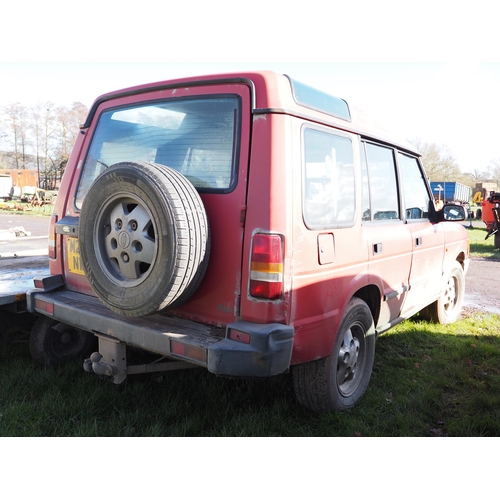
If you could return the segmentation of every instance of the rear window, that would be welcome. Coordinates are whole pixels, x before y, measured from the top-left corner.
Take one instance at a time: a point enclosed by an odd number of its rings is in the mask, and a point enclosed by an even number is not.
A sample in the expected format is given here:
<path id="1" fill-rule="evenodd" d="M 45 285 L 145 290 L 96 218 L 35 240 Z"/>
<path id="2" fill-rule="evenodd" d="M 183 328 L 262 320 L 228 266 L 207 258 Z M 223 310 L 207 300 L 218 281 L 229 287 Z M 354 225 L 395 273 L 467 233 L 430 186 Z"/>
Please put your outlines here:
<path id="1" fill-rule="evenodd" d="M 76 198 L 76 207 L 80 209 L 87 191 L 96 178 L 106 169 L 119 162 L 149 161 L 166 165 L 182 173 L 200 190 L 217 191 L 225 192 L 231 190 L 236 182 L 235 159 L 237 147 L 237 132 L 240 112 L 240 102 L 238 97 L 230 97 L 204 98 L 163 101 L 110 110 L 101 114 L 83 167 Z"/>

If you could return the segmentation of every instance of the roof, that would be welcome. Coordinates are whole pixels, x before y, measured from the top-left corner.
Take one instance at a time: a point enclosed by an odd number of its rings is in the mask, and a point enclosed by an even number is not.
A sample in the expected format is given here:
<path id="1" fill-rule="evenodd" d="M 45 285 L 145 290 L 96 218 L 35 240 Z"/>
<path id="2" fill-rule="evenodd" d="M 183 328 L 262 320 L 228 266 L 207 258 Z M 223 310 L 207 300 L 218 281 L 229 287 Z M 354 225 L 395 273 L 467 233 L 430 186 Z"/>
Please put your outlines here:
<path id="1" fill-rule="evenodd" d="M 166 90 L 172 88 L 219 84 L 226 83 L 240 83 L 248 85 L 252 91 L 252 105 L 254 113 L 280 113 L 298 116 L 310 120 L 328 124 L 344 130 L 356 133 L 364 137 L 378 140 L 388 144 L 395 145 L 407 151 L 417 154 L 416 150 L 408 141 L 381 127 L 361 110 L 340 98 L 334 96 L 308 86 L 289 77 L 272 71 L 265 70 L 259 71 L 194 76 L 185 78 L 150 83 L 114 91 L 103 95 L 96 99 L 82 128 L 88 127 L 100 104 L 115 98 L 144 93 L 156 90 Z M 347 117 L 342 102 L 348 111 Z"/>

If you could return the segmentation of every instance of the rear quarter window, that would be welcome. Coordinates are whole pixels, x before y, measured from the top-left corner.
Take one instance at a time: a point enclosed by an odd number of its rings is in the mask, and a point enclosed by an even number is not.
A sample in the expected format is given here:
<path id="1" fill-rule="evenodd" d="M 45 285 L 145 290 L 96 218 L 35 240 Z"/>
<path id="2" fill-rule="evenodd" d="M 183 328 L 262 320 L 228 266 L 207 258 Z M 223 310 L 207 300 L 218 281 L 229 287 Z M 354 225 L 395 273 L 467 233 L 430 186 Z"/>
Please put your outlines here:
<path id="1" fill-rule="evenodd" d="M 352 141 L 348 138 L 322 131 L 307 128 L 304 132 L 303 192 L 303 216 L 306 226 L 311 229 L 318 229 L 345 226 L 350 226 L 354 224 L 356 199 L 355 194 L 355 178 Z"/>

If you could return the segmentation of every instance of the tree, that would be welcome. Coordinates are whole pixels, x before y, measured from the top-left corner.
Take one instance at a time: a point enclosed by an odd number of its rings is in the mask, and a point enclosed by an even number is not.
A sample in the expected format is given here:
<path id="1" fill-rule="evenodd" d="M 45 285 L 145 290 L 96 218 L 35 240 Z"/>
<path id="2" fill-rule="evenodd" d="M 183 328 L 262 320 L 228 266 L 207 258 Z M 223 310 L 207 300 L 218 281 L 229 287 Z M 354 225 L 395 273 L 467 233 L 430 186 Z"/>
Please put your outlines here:
<path id="1" fill-rule="evenodd" d="M 30 109 L 19 103 L 15 103 L 0 107 L 0 135 L 3 144 L 7 144 L 7 149 L 3 146 L 0 156 L 3 168 L 14 168 L 18 169 L 37 168 L 40 187 L 47 189 L 55 189 L 60 180 L 79 130 L 79 126 L 85 119 L 88 110 L 81 102 L 74 102 L 70 107 L 64 106 L 55 107 L 52 102 L 38 103 Z"/>
<path id="2" fill-rule="evenodd" d="M 490 180 L 497 183 L 499 186 L 500 184 L 500 158 L 495 159 L 491 160 L 488 166 L 488 172 Z"/>
<path id="3" fill-rule="evenodd" d="M 27 108 L 20 103 L 16 102 L 5 106 L 1 109 L 3 117 L 3 127 L 10 142 L 10 157 L 16 169 L 24 169 L 29 168 L 28 152 L 30 144 L 29 137 L 29 113 Z"/>
<path id="4" fill-rule="evenodd" d="M 432 182 L 448 181 L 468 178 L 462 174 L 455 158 L 449 149 L 445 146 L 432 143 L 427 143 L 419 139 L 414 139 L 412 143 L 422 156 L 421 160 L 427 175 Z M 466 183 L 470 184 L 470 181 Z"/>
<path id="5" fill-rule="evenodd" d="M 57 156 L 56 162 L 58 179 L 60 180 L 70 156 L 72 148 L 77 136 L 79 129 L 79 125 L 83 123 L 88 112 L 86 106 L 79 102 L 73 102 L 71 107 L 61 107 L 57 108 L 58 133 L 57 138 L 58 145 L 56 146 Z"/>

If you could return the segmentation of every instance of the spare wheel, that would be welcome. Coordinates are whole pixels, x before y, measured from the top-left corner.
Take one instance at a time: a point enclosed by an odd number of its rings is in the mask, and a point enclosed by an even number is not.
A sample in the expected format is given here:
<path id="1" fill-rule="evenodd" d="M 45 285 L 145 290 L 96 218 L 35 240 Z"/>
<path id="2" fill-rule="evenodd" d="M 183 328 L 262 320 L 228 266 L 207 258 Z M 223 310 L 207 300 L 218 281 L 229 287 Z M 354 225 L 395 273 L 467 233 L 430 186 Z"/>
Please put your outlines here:
<path id="1" fill-rule="evenodd" d="M 194 186 L 180 173 L 163 165 L 145 162 L 126 162 L 113 165 L 97 178 L 86 195 L 80 216 L 79 229 L 79 241 L 82 264 L 87 278 L 94 292 L 109 309 L 126 316 L 145 316 L 167 308 L 176 307 L 186 301 L 200 285 L 208 264 L 210 241 L 208 221 L 203 204 Z"/>

